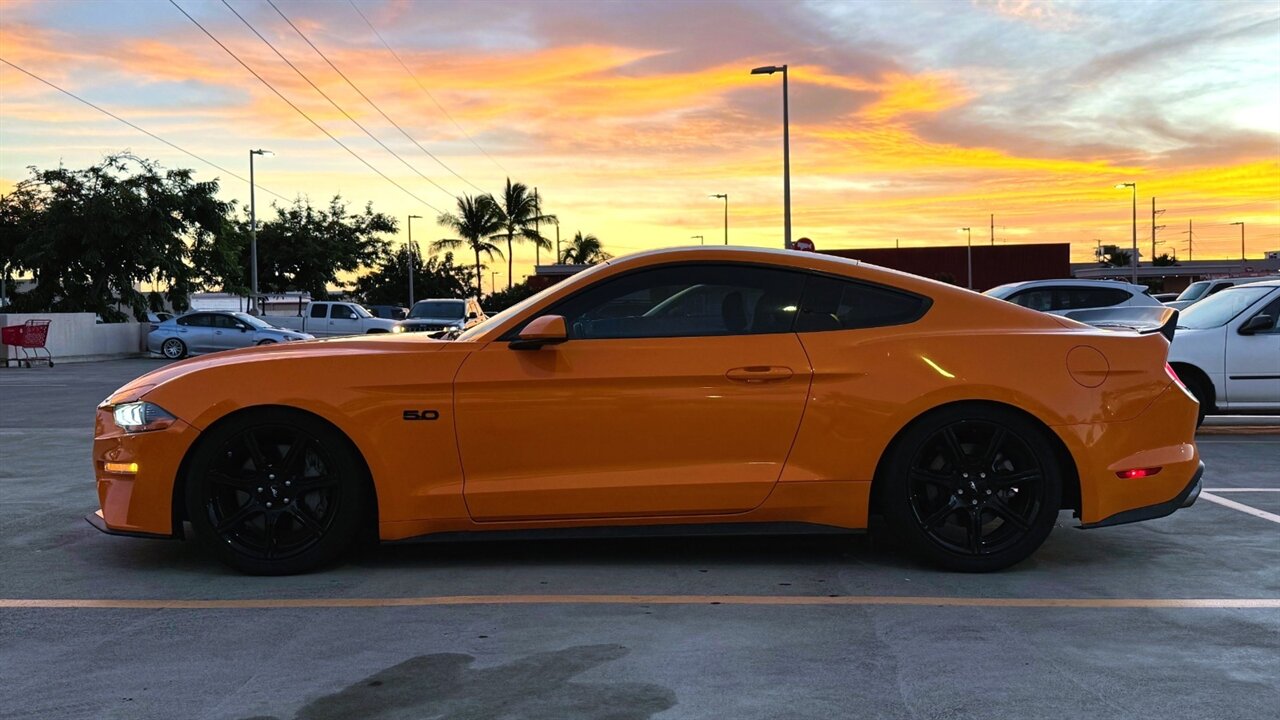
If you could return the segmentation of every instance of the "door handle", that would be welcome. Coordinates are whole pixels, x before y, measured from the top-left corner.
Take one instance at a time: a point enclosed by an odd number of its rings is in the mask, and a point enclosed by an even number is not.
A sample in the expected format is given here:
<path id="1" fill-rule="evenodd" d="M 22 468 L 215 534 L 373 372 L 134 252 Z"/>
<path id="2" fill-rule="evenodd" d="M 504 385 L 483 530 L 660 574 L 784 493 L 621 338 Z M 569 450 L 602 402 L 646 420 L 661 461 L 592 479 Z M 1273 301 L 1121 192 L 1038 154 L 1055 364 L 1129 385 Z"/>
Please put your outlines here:
<path id="1" fill-rule="evenodd" d="M 726 374 L 727 379 L 738 382 L 753 383 L 763 383 L 784 381 L 792 377 L 794 373 L 789 367 L 775 366 L 747 366 L 730 369 Z"/>

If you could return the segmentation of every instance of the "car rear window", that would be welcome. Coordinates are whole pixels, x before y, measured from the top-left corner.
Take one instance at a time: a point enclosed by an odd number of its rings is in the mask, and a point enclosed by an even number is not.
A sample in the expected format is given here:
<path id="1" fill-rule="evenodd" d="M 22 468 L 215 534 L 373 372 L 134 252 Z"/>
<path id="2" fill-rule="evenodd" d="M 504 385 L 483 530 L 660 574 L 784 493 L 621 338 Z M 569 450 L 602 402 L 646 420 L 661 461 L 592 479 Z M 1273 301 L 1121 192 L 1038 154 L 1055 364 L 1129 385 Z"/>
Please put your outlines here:
<path id="1" fill-rule="evenodd" d="M 809 332 L 856 329 L 897 325 L 913 322 L 923 316 L 930 303 L 927 298 L 881 286 L 823 276 L 810 276 L 806 284 L 796 325 L 796 332 Z"/>

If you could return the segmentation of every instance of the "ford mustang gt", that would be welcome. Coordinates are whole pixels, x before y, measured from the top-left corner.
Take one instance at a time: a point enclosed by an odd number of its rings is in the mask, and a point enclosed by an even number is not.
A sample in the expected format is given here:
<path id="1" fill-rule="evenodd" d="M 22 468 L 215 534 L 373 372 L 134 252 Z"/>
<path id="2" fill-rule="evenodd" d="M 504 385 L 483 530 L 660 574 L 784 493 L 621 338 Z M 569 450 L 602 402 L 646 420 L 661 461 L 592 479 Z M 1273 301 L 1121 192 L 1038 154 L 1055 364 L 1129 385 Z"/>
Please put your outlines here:
<path id="1" fill-rule="evenodd" d="M 725 247 L 664 250 L 633 255 L 595 266 L 445 341 L 405 334 L 281 344 L 177 362 L 142 376 L 114 393 L 98 407 L 93 462 L 101 508 L 87 519 L 107 533 L 157 537 L 195 536 L 231 567 L 257 575 L 301 572 L 332 562 L 363 535 L 392 540 L 459 534 L 722 532 L 858 531 L 875 515 L 922 558 L 955 571 L 990 571 L 1022 561 L 1043 543 L 1066 508 L 1088 529 L 1160 517 L 1195 501 L 1203 469 L 1194 440 L 1198 405 L 1165 362 L 1176 311 L 1157 307 L 1158 322 L 1083 324 L 912 275 L 813 253 Z"/>

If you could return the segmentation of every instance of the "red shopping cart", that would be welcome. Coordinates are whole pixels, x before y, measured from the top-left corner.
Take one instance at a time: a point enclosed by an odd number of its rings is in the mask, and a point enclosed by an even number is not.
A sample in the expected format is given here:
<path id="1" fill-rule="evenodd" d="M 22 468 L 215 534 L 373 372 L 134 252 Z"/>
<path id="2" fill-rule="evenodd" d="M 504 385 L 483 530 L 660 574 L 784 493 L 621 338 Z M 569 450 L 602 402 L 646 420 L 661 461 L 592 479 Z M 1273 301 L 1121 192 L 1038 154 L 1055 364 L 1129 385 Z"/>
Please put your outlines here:
<path id="1" fill-rule="evenodd" d="M 11 359 L 20 366 L 31 367 L 33 362 L 46 363 L 51 367 L 54 365 L 51 354 L 46 346 L 51 321 L 47 319 L 31 319 L 22 324 L 0 328 L 0 344 L 5 346 L 4 363 L 6 367 Z M 13 347 L 13 355 L 10 354 L 9 347 Z M 43 350 L 43 357 L 39 352 Z"/>

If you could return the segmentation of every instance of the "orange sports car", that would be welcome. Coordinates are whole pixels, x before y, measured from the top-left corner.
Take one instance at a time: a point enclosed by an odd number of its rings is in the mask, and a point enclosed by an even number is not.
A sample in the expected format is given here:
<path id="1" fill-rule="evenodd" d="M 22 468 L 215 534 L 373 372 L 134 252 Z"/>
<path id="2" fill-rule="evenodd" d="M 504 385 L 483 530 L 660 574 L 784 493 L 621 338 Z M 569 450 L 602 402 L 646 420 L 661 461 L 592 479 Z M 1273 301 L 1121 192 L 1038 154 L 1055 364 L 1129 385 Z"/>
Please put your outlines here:
<path id="1" fill-rule="evenodd" d="M 1195 501 L 1203 470 L 1194 441 L 1198 405 L 1166 364 L 1174 311 L 1154 322 L 1104 330 L 908 274 L 814 253 L 725 247 L 666 250 L 633 255 L 593 267 L 446 341 L 406 335 L 312 341 L 226 352 L 168 365 L 127 384 L 98 406 L 93 461 L 101 508 L 88 519 L 102 531 L 127 535 L 184 537 L 184 525 L 232 567 L 258 574 L 296 573 L 331 562 L 363 535 L 392 540 L 457 533 L 593 533 L 847 531 L 866 529 L 871 513 L 923 557 L 950 570 L 988 571 L 1018 563 L 1041 545 L 1067 507 L 1087 529 L 1160 517 Z"/>

